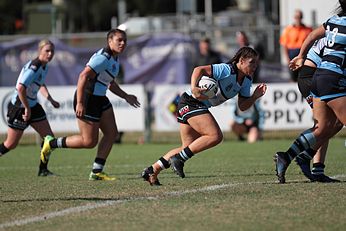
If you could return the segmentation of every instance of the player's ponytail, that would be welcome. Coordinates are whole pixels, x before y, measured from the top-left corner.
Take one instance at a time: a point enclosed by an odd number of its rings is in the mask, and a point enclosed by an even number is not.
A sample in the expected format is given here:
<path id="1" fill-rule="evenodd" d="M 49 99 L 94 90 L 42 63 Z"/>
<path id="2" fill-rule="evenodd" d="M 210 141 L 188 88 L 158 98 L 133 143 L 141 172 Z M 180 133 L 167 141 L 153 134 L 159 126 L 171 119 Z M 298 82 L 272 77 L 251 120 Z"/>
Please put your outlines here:
<path id="1" fill-rule="evenodd" d="M 345 14 L 346 12 L 346 0 L 339 0 L 339 4 L 340 4 L 336 9 L 336 13 L 339 14 Z"/>

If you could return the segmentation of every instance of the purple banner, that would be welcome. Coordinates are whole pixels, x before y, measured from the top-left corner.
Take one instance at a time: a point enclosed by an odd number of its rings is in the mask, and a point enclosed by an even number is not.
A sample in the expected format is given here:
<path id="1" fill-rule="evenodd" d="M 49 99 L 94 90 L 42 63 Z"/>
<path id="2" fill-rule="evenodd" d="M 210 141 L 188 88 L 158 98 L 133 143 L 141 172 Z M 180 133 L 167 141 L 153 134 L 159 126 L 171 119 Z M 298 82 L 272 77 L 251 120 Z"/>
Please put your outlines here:
<path id="1" fill-rule="evenodd" d="M 128 45 L 125 51 L 120 57 L 123 73 L 123 79 L 120 81 L 126 84 L 182 84 L 189 83 L 193 67 L 193 63 L 198 59 L 198 41 L 192 40 L 190 36 L 177 33 L 163 33 L 161 34 L 145 35 L 128 41 Z M 51 38 L 56 47 L 55 56 L 49 65 L 49 70 L 46 82 L 47 86 L 77 85 L 78 76 L 93 53 L 103 47 L 80 48 L 76 48 L 69 46 L 57 39 Z M 38 38 L 24 38 L 8 42 L 0 43 L 0 86 L 14 86 L 21 69 L 26 62 L 37 57 L 37 50 Z M 288 67 L 283 66 L 279 63 L 268 63 L 262 62 L 260 68 L 258 82 L 285 82 L 289 81 Z M 222 57 L 223 61 L 227 61 L 227 57 Z"/>
<path id="2" fill-rule="evenodd" d="M 50 86 L 53 85 L 76 85 L 79 73 L 84 67 L 90 56 L 95 50 L 80 48 L 75 48 L 68 46 L 59 40 L 52 38 L 50 38 L 55 45 L 55 55 L 49 66 L 49 71 L 46 80 L 46 84 Z M 0 86 L 14 86 L 21 70 L 25 63 L 37 57 L 39 39 L 33 38 L 26 38 L 0 44 L 0 63 L 1 67 L 0 74 Z"/>
<path id="3" fill-rule="evenodd" d="M 134 83 L 141 83 L 145 84 L 152 83 L 181 84 L 189 82 L 190 77 L 192 70 L 192 65 L 193 59 L 196 55 L 196 45 L 190 37 L 178 33 L 166 34 L 160 34 L 144 36 L 138 38 L 130 41 L 127 48 L 121 57 L 121 61 L 125 73 L 124 82 L 129 84 Z"/>
<path id="4" fill-rule="evenodd" d="M 120 56 L 120 60 L 124 74 L 124 83 L 130 84 L 139 83 L 147 84 L 150 83 L 160 83 L 179 84 L 187 82 L 192 70 L 192 57 L 196 57 L 196 47 L 190 37 L 176 33 L 171 34 L 150 35 L 137 38 L 128 42 L 128 46 L 124 53 Z M 74 48 L 69 46 L 57 39 L 51 38 L 56 48 L 54 57 L 49 66 L 49 70 L 46 82 L 47 86 L 58 85 L 77 85 L 78 76 L 93 53 L 102 47 L 94 48 Z M 7 42 L 0 43 L 0 86 L 14 86 L 21 69 L 26 62 L 37 57 L 37 45 L 40 39 L 34 38 L 25 38 Z"/>

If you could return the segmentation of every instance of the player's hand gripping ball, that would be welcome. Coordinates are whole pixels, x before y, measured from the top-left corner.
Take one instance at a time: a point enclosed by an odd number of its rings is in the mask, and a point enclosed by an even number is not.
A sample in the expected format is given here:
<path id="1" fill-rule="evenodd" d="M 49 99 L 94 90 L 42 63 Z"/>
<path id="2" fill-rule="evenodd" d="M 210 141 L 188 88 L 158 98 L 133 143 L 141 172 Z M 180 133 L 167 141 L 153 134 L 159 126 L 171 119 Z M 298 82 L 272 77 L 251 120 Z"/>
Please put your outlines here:
<path id="1" fill-rule="evenodd" d="M 218 90 L 218 85 L 216 80 L 207 76 L 202 76 L 199 82 L 198 83 L 198 87 L 202 88 L 207 90 L 204 93 L 203 91 L 203 95 L 207 96 L 209 98 L 213 98 L 216 94 Z"/>

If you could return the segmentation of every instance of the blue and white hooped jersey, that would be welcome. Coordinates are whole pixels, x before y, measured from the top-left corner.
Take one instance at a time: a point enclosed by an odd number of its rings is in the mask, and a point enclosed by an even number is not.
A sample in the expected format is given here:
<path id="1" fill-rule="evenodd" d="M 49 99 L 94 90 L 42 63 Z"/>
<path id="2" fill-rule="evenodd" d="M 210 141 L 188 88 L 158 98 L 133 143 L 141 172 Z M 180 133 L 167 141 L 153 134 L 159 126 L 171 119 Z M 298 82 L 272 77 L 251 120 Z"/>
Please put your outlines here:
<path id="1" fill-rule="evenodd" d="M 214 97 L 202 102 L 207 105 L 206 106 L 210 107 L 219 105 L 223 103 L 229 99 L 234 97 L 238 94 L 243 97 L 251 97 L 251 92 L 252 78 L 248 76 L 245 76 L 243 81 L 241 85 L 237 82 L 237 77 L 238 71 L 234 65 L 230 64 L 222 63 L 220 64 L 212 64 L 212 74 L 211 78 L 213 78 L 217 81 L 218 85 L 218 91 Z M 185 93 L 192 95 L 191 89 Z"/>
<path id="2" fill-rule="evenodd" d="M 16 88 L 11 100 L 12 104 L 20 107 L 24 107 L 23 106 L 18 96 L 18 92 L 17 87 L 20 84 L 24 85 L 26 89 L 26 94 L 29 105 L 31 107 L 35 106 L 37 103 L 37 95 L 40 88 L 44 83 L 48 70 L 48 65 L 45 65 L 45 67 L 43 67 L 41 61 L 38 59 L 34 59 L 25 64 L 21 71 L 16 84 Z"/>
<path id="3" fill-rule="evenodd" d="M 101 96 L 105 96 L 109 85 L 115 78 L 118 74 L 120 65 L 117 56 L 116 58 L 111 55 L 112 53 L 109 47 L 101 49 L 94 53 L 86 65 L 90 67 L 96 74 L 96 76 L 92 81 L 90 79 L 86 90 L 94 95 Z"/>
<path id="4" fill-rule="evenodd" d="M 327 41 L 326 37 L 323 38 L 315 41 L 315 42 L 311 48 L 310 49 L 307 55 L 307 59 L 313 62 L 316 66 L 317 67 L 319 67 L 322 61 L 322 58 L 324 53 L 324 49 L 326 45 Z"/>
<path id="5" fill-rule="evenodd" d="M 324 48 L 324 53 L 320 67 L 320 69 L 326 69 L 343 75 L 343 70 L 345 65 L 346 47 L 346 15 L 334 15 L 326 21 L 323 25 L 325 29 L 325 36 L 327 40 L 325 50 Z"/>

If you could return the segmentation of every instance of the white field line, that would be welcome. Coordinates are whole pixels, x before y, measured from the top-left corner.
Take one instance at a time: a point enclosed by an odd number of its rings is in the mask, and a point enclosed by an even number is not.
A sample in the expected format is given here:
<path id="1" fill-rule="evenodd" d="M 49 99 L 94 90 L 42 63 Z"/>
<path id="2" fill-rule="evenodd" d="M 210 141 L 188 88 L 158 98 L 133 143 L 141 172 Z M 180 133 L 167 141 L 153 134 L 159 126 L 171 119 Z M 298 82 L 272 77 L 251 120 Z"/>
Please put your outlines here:
<path id="1" fill-rule="evenodd" d="M 17 226 L 21 226 L 32 223 L 37 222 L 43 221 L 54 218 L 76 213 L 79 213 L 97 208 L 103 207 L 107 207 L 123 203 L 135 201 L 148 200 L 157 200 L 163 197 L 168 196 L 182 196 L 186 194 L 204 192 L 210 192 L 232 187 L 240 185 L 265 184 L 269 183 L 273 183 L 272 181 L 268 182 L 256 182 L 238 183 L 226 184 L 214 185 L 196 189 L 177 191 L 173 191 L 165 193 L 162 195 L 153 197 L 149 196 L 145 197 L 134 197 L 125 199 L 115 200 L 109 200 L 102 202 L 89 203 L 85 205 L 73 207 L 58 211 L 44 214 L 39 216 L 32 217 L 21 219 L 16 220 L 9 222 L 0 224 L 0 229 L 2 229 Z M 332 178 L 344 178 L 346 177 L 345 173 L 340 175 L 332 176 Z"/>
<path id="2" fill-rule="evenodd" d="M 0 224 L 0 229 L 2 229 L 16 226 L 20 226 L 36 222 L 44 221 L 52 218 L 59 217 L 71 214 L 78 213 L 102 207 L 107 207 L 123 203 L 135 201 L 148 200 L 156 200 L 166 196 L 181 196 L 187 194 L 201 192 L 207 192 L 214 191 L 226 188 L 229 188 L 233 186 L 249 184 L 258 184 L 269 183 L 267 182 L 251 182 L 247 183 L 243 183 L 225 184 L 209 186 L 198 189 L 187 190 L 179 191 L 173 191 L 165 193 L 162 195 L 154 197 L 146 196 L 148 197 L 134 197 L 126 199 L 114 200 L 109 200 L 102 202 L 89 203 L 85 205 L 74 207 L 69 208 L 62 210 L 54 212 L 48 213 L 38 216 L 15 220 L 10 222 Z"/>

